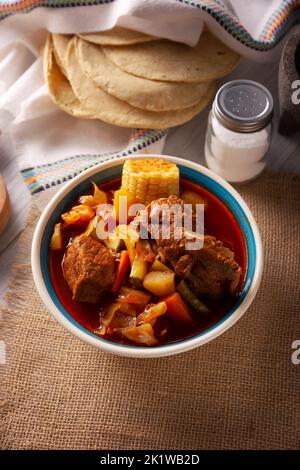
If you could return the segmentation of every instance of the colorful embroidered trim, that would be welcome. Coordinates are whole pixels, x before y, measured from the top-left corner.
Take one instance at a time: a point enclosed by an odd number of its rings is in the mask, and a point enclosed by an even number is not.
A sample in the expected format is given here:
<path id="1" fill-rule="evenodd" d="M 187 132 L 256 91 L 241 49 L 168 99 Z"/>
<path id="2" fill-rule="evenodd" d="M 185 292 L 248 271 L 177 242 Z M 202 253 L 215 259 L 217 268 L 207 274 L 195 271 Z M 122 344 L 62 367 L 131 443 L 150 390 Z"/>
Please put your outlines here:
<path id="1" fill-rule="evenodd" d="M 34 194 L 67 181 L 73 178 L 81 172 L 99 163 L 109 159 L 115 159 L 142 151 L 146 153 L 145 149 L 166 136 L 166 131 L 162 130 L 138 130 L 133 132 L 128 145 L 124 150 L 113 153 L 102 154 L 88 154 L 71 156 L 53 163 L 45 164 L 26 169 L 21 171 L 22 176 L 31 193 Z"/>
<path id="2" fill-rule="evenodd" d="M 280 5 L 273 13 L 266 23 L 259 40 L 255 40 L 245 28 L 241 24 L 236 17 L 229 12 L 218 0 L 211 1 L 207 0 L 174 0 L 176 1 L 202 10 L 209 14 L 237 40 L 246 46 L 259 51 L 266 51 L 272 49 L 282 38 L 290 28 L 300 20 L 300 0 L 283 0 Z M 12 15 L 28 13 L 37 7 L 54 8 L 61 8 L 81 6 L 101 5 L 113 2 L 115 0 L 0 0 L 0 20 Z"/>
<path id="3" fill-rule="evenodd" d="M 255 40 L 239 22 L 235 16 L 228 12 L 219 0 L 212 1 L 204 0 L 174 0 L 202 10 L 210 15 L 229 33 L 243 45 L 261 52 L 272 49 L 281 39 L 290 28 L 300 20 L 300 0 L 288 0 L 282 1 L 279 7 L 275 10 L 266 23 L 260 36 L 259 40 Z M 129 155 L 145 148 L 164 137 L 166 131 L 150 130 L 137 130 L 133 134 L 126 149 L 112 154 L 98 155 L 79 155 L 68 157 L 55 163 L 42 165 L 27 169 L 22 171 L 22 175 L 31 192 L 35 193 L 73 178 L 82 171 L 104 160 Z M 98 5 L 111 3 L 116 0 L 0 0 L 0 20 L 12 15 L 28 13 L 37 7 L 58 8 Z"/>

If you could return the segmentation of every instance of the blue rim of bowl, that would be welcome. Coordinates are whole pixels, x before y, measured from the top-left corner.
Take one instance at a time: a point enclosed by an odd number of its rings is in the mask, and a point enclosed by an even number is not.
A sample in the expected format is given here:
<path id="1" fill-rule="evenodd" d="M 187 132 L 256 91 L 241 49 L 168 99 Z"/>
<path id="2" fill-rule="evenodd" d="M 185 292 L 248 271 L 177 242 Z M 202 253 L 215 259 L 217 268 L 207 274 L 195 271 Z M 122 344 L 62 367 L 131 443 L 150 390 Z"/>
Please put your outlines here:
<path id="1" fill-rule="evenodd" d="M 251 287 L 256 267 L 256 244 L 252 228 L 244 211 L 240 205 L 231 193 L 219 183 L 208 176 L 193 169 L 179 164 L 180 176 L 200 185 L 201 185 L 220 199 L 227 207 L 235 217 L 242 231 L 246 247 L 247 266 L 244 283 L 243 287 L 233 308 L 219 321 L 200 333 L 182 340 L 177 341 L 172 345 L 177 345 L 187 343 L 205 335 L 218 327 L 231 317 L 241 304 L 249 291 Z M 122 165 L 118 165 L 100 171 L 81 182 L 68 193 L 58 204 L 52 213 L 46 224 L 41 241 L 40 248 L 40 263 L 44 284 L 52 301 L 64 317 L 77 328 L 102 343 L 115 344 L 119 347 L 130 349 L 137 347 L 134 346 L 118 343 L 99 337 L 84 327 L 74 319 L 61 303 L 53 287 L 50 274 L 49 259 L 49 245 L 54 226 L 60 219 L 60 215 L 69 208 L 76 199 L 89 190 L 92 181 L 101 184 L 121 177 Z M 165 348 L 170 346 L 170 344 L 166 344 L 153 347 L 154 350 Z M 149 347 L 139 346 L 138 348 L 149 350 Z"/>

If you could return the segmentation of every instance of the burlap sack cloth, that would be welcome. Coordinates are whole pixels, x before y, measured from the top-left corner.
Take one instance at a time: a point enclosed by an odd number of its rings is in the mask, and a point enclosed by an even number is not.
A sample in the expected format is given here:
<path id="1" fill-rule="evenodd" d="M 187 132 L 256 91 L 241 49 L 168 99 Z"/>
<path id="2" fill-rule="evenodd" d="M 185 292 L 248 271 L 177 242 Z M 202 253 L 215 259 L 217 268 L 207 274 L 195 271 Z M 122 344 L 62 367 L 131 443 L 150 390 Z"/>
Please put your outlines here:
<path id="1" fill-rule="evenodd" d="M 19 256 L 13 274 L 9 308 L 2 312 L 0 338 L 5 337 L 7 348 L 7 367 L 3 368 L 1 382 L 6 388 L 1 407 L 2 419 L 0 447 L 11 449 L 177 449 L 300 449 L 300 366 L 293 365 L 291 359 L 293 341 L 300 338 L 299 300 L 300 266 L 300 179 L 286 175 L 265 175 L 257 181 L 239 188 L 256 217 L 261 231 L 265 249 L 265 267 L 261 288 L 252 307 L 236 325 L 223 335 L 205 346 L 181 355 L 159 359 L 129 359 L 110 355 L 87 345 L 66 332 L 45 309 L 36 292 L 32 281 L 29 254 L 32 235 L 38 215 L 36 210 L 32 212 L 27 229 L 22 237 Z"/>

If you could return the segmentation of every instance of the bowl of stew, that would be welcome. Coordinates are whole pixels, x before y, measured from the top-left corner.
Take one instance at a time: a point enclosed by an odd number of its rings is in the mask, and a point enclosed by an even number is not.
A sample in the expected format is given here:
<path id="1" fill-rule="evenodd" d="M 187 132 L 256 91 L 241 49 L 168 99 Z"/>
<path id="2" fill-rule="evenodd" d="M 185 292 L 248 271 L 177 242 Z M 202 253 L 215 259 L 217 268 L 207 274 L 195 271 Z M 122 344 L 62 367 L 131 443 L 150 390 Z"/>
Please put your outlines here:
<path id="1" fill-rule="evenodd" d="M 90 345 L 118 355 L 143 358 L 166 356 L 187 351 L 211 341 L 234 325 L 248 309 L 256 294 L 260 284 L 263 266 L 263 251 L 258 227 L 250 210 L 238 192 L 224 180 L 203 166 L 177 157 L 154 155 L 138 155 L 104 162 L 87 170 L 65 185 L 51 200 L 41 215 L 34 234 L 31 257 L 33 276 L 38 293 L 50 313 L 65 329 Z M 179 230 L 177 224 L 179 213 L 182 223 Z"/>

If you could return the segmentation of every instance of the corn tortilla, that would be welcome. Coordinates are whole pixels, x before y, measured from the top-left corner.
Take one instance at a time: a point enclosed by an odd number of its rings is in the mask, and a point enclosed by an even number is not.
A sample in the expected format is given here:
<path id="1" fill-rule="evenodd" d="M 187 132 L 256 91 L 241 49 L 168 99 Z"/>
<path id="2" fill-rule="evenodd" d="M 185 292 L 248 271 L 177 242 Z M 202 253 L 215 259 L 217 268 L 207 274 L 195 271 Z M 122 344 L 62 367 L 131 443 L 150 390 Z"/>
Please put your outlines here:
<path id="1" fill-rule="evenodd" d="M 77 98 L 72 89 L 70 84 L 60 69 L 55 59 L 53 47 L 50 34 L 47 39 L 44 51 L 44 72 L 45 80 L 48 86 L 49 94 L 56 105 L 58 105 L 61 109 L 69 114 L 78 118 L 93 118 L 93 116 Z"/>
<path id="2" fill-rule="evenodd" d="M 152 42 L 121 47 L 108 46 L 104 46 L 103 50 L 109 60 L 126 72 L 137 76 L 153 80 L 184 82 L 200 82 L 216 80 L 230 73 L 237 66 L 239 59 L 239 55 L 230 49 L 209 32 L 205 32 L 201 35 L 198 45 L 193 48 L 186 45 L 166 40 L 161 40 Z"/>
<path id="3" fill-rule="evenodd" d="M 66 64 L 66 55 L 67 47 L 72 37 L 73 36 L 61 34 L 52 34 L 51 37 L 52 38 L 53 50 L 55 57 L 56 62 L 59 67 L 60 68 L 62 73 L 67 77 Z"/>
<path id="4" fill-rule="evenodd" d="M 92 43 L 100 45 L 108 45 L 121 46 L 140 43 L 158 40 L 159 38 L 152 36 L 136 31 L 131 30 L 118 26 L 116 26 L 110 30 L 92 33 L 82 33 L 78 34 L 78 36 Z"/>
<path id="5" fill-rule="evenodd" d="M 114 97 L 95 85 L 95 83 L 84 74 L 79 65 L 75 51 L 75 43 L 73 38 L 69 45 L 67 55 L 67 72 L 73 90 L 80 102 L 84 103 L 85 108 L 89 110 L 94 116 L 108 123 L 124 127 L 159 128 L 166 128 L 178 125 L 190 120 L 206 106 L 212 95 L 214 89 L 212 84 L 206 96 L 201 99 L 196 105 L 182 110 L 158 113 L 139 109 L 134 107 L 129 104 Z"/>
<path id="6" fill-rule="evenodd" d="M 108 93 L 119 99 L 128 103 L 135 107 L 156 112 L 176 110 L 190 107 L 196 105 L 209 92 L 210 86 L 210 82 L 200 83 L 180 83 L 149 80 L 129 74 L 118 67 L 112 62 L 108 60 L 103 52 L 102 47 L 87 42 L 77 38 L 75 42 L 76 55 L 80 66 L 84 73 L 98 86 Z"/>

